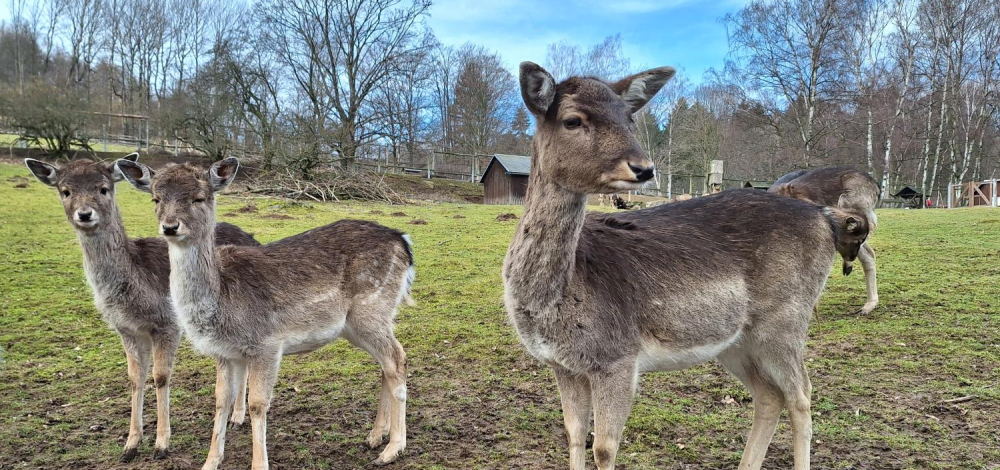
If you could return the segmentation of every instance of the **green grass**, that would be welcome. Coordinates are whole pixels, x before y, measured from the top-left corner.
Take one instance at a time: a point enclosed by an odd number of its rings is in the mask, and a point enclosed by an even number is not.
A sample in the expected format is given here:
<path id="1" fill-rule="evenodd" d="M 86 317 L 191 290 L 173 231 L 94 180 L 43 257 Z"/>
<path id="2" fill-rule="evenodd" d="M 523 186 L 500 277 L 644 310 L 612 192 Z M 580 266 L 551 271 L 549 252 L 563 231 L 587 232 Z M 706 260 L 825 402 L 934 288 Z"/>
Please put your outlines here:
<path id="1" fill-rule="evenodd" d="M 808 357 L 814 389 L 814 469 L 993 469 L 1000 460 L 1000 392 L 1000 332 L 998 314 L 1000 298 L 1000 212 L 984 208 L 946 211 L 879 211 L 880 225 L 871 242 L 879 257 L 881 306 L 867 317 L 853 315 L 865 298 L 860 266 L 852 277 L 840 277 L 838 259 L 812 327 Z M 509 211 L 520 215 L 521 207 L 425 203 L 403 206 L 364 204 L 301 204 L 254 198 L 259 214 L 235 214 L 249 199 L 221 197 L 219 213 L 267 242 L 345 217 L 368 219 L 409 232 L 415 241 L 418 275 L 413 293 L 419 305 L 402 309 L 397 335 L 409 354 L 409 443 L 406 457 L 391 468 L 426 469 L 565 469 L 566 453 L 558 395 L 551 372 L 525 355 L 503 311 L 500 269 L 516 221 L 496 222 L 495 216 Z M 54 191 L 32 180 L 26 188 L 14 188 L 28 172 L 21 165 L 0 165 L 0 468 L 198 468 L 207 453 L 213 409 L 214 365 L 183 345 L 174 377 L 172 457 L 165 461 L 151 461 L 155 421 L 153 392 L 146 392 L 146 433 L 140 463 L 117 464 L 128 421 L 128 385 L 120 340 L 101 321 L 83 276 L 79 248 Z M 361 446 L 374 417 L 378 375 L 373 359 L 343 341 L 310 354 L 285 358 L 269 420 L 269 447 L 275 468 L 361 468 L 378 454 Z M 644 375 L 619 456 L 620 469 L 703 469 L 736 468 L 753 413 L 748 391 L 714 363 L 679 372 Z M 155 224 L 149 197 L 120 184 L 117 196 L 131 236 L 153 236 Z M 229 434 L 224 468 L 246 468 L 251 460 L 249 430 L 242 429 Z M 791 468 L 790 431 L 784 418 L 769 451 L 765 468 Z M 972 395 L 976 398 L 952 405 L 943 400 Z M 264 217 L 274 212 L 293 217 L 283 220 Z M 408 224 L 418 218 L 427 225 Z"/>
<path id="2" fill-rule="evenodd" d="M 91 146 L 94 151 L 103 151 L 114 152 L 131 152 L 136 150 L 136 146 L 130 146 L 110 143 L 105 146 L 105 144 L 98 140 L 91 140 Z M 6 149 L 13 143 L 19 139 L 19 136 L 15 134 L 0 134 L 0 149 Z"/>

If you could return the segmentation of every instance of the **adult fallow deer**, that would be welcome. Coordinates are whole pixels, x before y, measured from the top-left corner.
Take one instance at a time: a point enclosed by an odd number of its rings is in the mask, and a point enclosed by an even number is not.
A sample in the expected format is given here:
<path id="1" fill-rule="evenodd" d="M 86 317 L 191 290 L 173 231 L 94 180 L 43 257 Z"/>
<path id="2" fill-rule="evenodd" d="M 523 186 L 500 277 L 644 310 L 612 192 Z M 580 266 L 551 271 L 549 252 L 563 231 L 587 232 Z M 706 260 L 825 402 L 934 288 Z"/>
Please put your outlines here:
<path id="1" fill-rule="evenodd" d="M 637 189 L 653 177 L 654 168 L 634 136 L 632 115 L 653 97 L 674 74 L 673 68 L 654 68 L 609 84 L 594 78 L 573 77 L 557 84 L 549 73 L 532 62 L 520 64 L 521 97 L 537 121 L 524 213 L 508 251 L 503 272 L 506 308 L 528 352 L 553 368 L 560 391 L 572 470 L 585 469 L 585 448 L 591 411 L 595 422 L 594 457 L 600 470 L 612 469 L 641 372 L 677 370 L 715 358 L 749 387 L 755 402 L 754 421 L 739 468 L 759 469 L 783 408 L 788 408 L 793 432 L 795 469 L 808 469 L 811 434 L 810 400 L 811 386 L 803 361 L 808 324 L 828 276 L 838 234 L 857 220 L 814 205 L 753 190 L 737 190 L 637 211 L 611 214 L 584 214 L 587 194 Z"/>
<path id="2" fill-rule="evenodd" d="M 168 166 L 155 173 L 139 163 L 119 160 L 118 167 L 135 188 L 152 193 L 161 232 L 169 247 L 171 295 L 181 324 L 198 351 L 217 359 L 216 410 L 213 437 L 204 470 L 216 470 L 223 458 L 226 416 L 233 402 L 238 378 L 248 371 L 248 402 L 253 438 L 253 469 L 268 469 L 266 445 L 266 418 L 282 355 L 313 351 L 342 336 L 374 357 L 382 367 L 382 387 L 374 427 L 367 440 L 372 449 L 380 445 L 388 432 L 390 441 L 375 463 L 392 463 L 405 448 L 406 367 L 404 350 L 394 336 L 394 320 L 399 304 L 407 295 L 414 276 L 413 255 L 406 234 L 366 221 L 343 220 L 259 247 L 218 247 L 211 234 L 216 224 L 215 194 L 228 186 L 237 174 L 238 162 L 234 157 L 214 163 L 208 171 L 187 164 Z"/>
<path id="3" fill-rule="evenodd" d="M 160 238 L 128 238 L 115 199 L 115 183 L 123 179 L 112 163 L 76 160 L 60 168 L 41 161 L 28 158 L 24 162 L 38 180 L 57 189 L 68 220 L 75 230 L 82 251 L 86 278 L 93 292 L 95 305 L 107 324 L 120 335 L 126 356 L 131 389 L 131 417 L 128 437 L 120 461 L 132 461 L 137 455 L 143 432 L 143 403 L 145 384 L 151 361 L 157 400 L 157 423 L 154 459 L 165 458 L 168 453 L 170 434 L 169 408 L 170 400 L 170 380 L 181 335 L 181 329 L 175 318 L 168 291 L 169 265 L 166 242 Z M 213 233 L 218 244 L 258 245 L 251 235 L 230 224 L 220 224 Z M 233 423 L 241 423 L 246 415 L 242 405 L 232 417 Z M 126 159 L 134 161 L 139 154 L 130 154 Z"/>
<path id="4" fill-rule="evenodd" d="M 769 188 L 769 192 L 795 198 L 825 206 L 837 207 L 843 210 L 865 215 L 873 232 L 877 226 L 877 218 L 874 210 L 880 197 L 881 192 L 877 182 L 868 174 L 849 166 L 836 166 L 809 171 L 800 170 L 786 174 L 780 178 Z M 843 271 L 846 276 L 852 271 L 854 257 L 860 260 L 865 277 L 867 290 L 867 301 L 857 313 L 866 314 L 875 309 L 878 303 L 878 298 L 875 254 L 865 238 L 853 241 L 842 240 L 837 249 L 844 256 Z"/>

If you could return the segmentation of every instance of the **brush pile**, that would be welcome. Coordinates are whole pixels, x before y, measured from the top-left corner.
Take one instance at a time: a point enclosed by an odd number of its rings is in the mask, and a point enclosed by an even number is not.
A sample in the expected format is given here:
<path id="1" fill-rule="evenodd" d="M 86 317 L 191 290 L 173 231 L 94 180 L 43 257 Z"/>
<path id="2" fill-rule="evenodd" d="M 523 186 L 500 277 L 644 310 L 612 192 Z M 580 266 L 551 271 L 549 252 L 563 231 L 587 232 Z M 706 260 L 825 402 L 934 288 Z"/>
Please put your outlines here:
<path id="1" fill-rule="evenodd" d="M 244 181 L 247 192 L 296 200 L 308 199 L 318 202 L 354 200 L 381 202 L 392 204 L 403 204 L 407 201 L 385 181 L 385 175 L 369 171 L 342 169 L 332 169 L 313 172 L 311 179 L 304 179 L 297 177 L 288 169 L 265 172 L 257 172 Z"/>

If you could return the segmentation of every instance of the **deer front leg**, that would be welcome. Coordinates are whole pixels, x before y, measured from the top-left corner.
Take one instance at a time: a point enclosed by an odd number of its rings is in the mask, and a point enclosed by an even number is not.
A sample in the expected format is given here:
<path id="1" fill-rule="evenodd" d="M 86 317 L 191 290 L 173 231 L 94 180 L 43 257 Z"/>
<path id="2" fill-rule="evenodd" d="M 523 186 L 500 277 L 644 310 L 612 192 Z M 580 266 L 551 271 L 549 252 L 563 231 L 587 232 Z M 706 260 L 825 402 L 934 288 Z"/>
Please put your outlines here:
<path id="1" fill-rule="evenodd" d="M 623 430 L 631 410 L 637 377 L 634 360 L 625 360 L 609 366 L 606 370 L 589 374 L 595 418 L 595 426 L 594 455 L 598 470 L 613 470 Z"/>
<path id="2" fill-rule="evenodd" d="M 223 460 L 225 442 L 227 418 L 233 405 L 238 387 L 238 377 L 244 376 L 247 363 L 242 360 L 234 360 L 219 358 L 217 362 L 217 378 L 215 391 L 216 403 L 213 432 L 210 448 L 203 470 L 216 470 Z"/>
<path id="3" fill-rule="evenodd" d="M 131 411 L 129 433 L 122 453 L 119 460 L 123 462 L 131 462 L 138 454 L 138 448 L 141 443 L 143 431 L 143 411 L 144 389 L 150 362 L 151 350 L 149 338 L 122 332 L 121 337 L 127 361 L 128 374 L 131 392 Z"/>
<path id="4" fill-rule="evenodd" d="M 575 375 L 564 369 L 556 367 L 554 371 L 559 389 L 566 432 L 568 441 L 570 462 L 570 470 L 585 470 L 586 440 L 589 429 L 589 421 L 592 410 L 590 381 L 583 375 Z"/>
<path id="5" fill-rule="evenodd" d="M 266 445 L 267 412 L 269 408 L 274 386 L 277 379 L 281 357 L 280 352 L 276 351 L 273 353 L 265 356 L 252 359 L 248 361 L 248 406 L 251 422 L 253 445 L 252 456 L 252 470 L 267 470 L 269 466 Z"/>
<path id="6" fill-rule="evenodd" d="M 180 342 L 180 333 L 175 331 L 168 333 L 161 332 L 153 335 L 152 341 L 153 359 L 153 376 L 157 400 L 157 432 L 153 460 L 163 459 L 167 457 L 169 450 L 169 443 L 171 434 L 170 419 L 170 380 L 178 347 Z"/>
<path id="7" fill-rule="evenodd" d="M 229 420 L 231 430 L 232 429 L 236 429 L 241 427 L 245 421 L 247 410 L 247 380 L 246 367 L 243 370 L 243 376 L 238 378 L 239 383 L 239 387 L 232 413 Z"/>
<path id="8" fill-rule="evenodd" d="M 863 307 L 859 310 L 858 314 L 867 314 L 874 310 L 878 303 L 878 297 L 875 254 L 872 248 L 866 243 L 863 243 L 857 257 L 861 263 L 865 277 L 867 290 L 867 300 Z"/>

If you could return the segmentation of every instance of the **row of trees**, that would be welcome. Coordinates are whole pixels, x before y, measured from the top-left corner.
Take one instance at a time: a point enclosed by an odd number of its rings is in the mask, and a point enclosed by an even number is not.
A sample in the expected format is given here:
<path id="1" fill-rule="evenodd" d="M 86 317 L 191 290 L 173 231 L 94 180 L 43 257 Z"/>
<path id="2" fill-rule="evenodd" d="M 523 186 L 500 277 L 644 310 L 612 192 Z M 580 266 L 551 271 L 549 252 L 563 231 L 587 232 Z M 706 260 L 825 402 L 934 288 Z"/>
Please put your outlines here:
<path id="1" fill-rule="evenodd" d="M 13 19 L 0 27 L 0 60 L 10 65 L 0 70 L 0 120 L 37 137 L 39 122 L 58 114 L 62 133 L 83 142 L 100 127 L 138 136 L 138 121 L 121 115 L 149 116 L 149 140 L 167 146 L 176 141 L 217 157 L 237 150 L 260 155 L 263 164 L 290 166 L 305 174 L 319 165 L 349 164 L 380 146 L 399 164 L 423 160 L 429 150 L 442 147 L 462 154 L 529 153 L 531 125 L 519 98 L 517 81 L 504 57 L 474 44 L 453 47 L 440 44 L 427 24 L 429 0 L 258 0 L 248 3 L 215 0 L 9 0 Z M 637 118 L 639 139 L 665 175 L 705 175 L 712 160 L 725 160 L 729 179 L 771 180 L 791 169 L 857 163 L 876 175 L 885 193 L 909 183 L 929 195 L 951 182 L 995 176 L 1000 148 L 997 83 L 1000 51 L 1000 0 L 755 0 L 724 20 L 732 47 L 725 67 L 708 72 L 696 87 L 682 72 Z M 614 79 L 641 68 L 624 57 L 620 35 L 588 48 L 564 42 L 549 45 L 545 64 L 557 78 L 583 74 Z M 660 189 L 672 193 L 675 178 L 664 177 Z M 688 179 L 678 191 L 702 191 Z M 69 145 L 40 140 L 58 150 Z"/>

